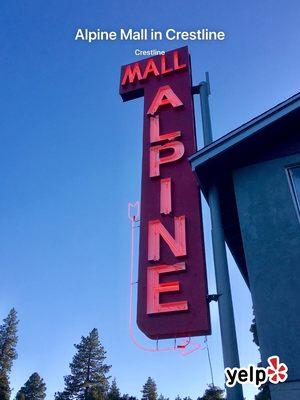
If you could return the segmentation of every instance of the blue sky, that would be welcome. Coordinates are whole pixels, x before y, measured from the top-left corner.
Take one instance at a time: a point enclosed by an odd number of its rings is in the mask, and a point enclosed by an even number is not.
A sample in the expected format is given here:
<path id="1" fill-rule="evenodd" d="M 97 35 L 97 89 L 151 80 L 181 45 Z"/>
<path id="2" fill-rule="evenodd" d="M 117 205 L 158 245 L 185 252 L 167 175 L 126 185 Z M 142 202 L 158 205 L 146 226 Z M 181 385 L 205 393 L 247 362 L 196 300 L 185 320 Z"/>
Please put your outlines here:
<path id="1" fill-rule="evenodd" d="M 47 383 L 49 400 L 62 385 L 74 352 L 73 344 L 97 326 L 110 364 L 122 392 L 139 396 L 141 387 L 149 375 L 156 380 L 159 392 L 173 399 L 176 395 L 196 397 L 202 394 L 210 378 L 206 352 L 200 350 L 185 358 L 174 352 L 154 354 L 144 353 L 131 344 L 127 330 L 130 229 L 127 213 L 127 202 L 139 200 L 143 99 L 123 104 L 118 94 L 120 66 L 138 59 L 134 54 L 135 48 L 168 50 L 188 44 L 192 56 L 193 80 L 195 84 L 202 80 L 206 70 L 210 72 L 212 89 L 211 106 L 214 137 L 219 137 L 299 91 L 299 1 L 264 1 L 242 2 L 236 1 L 189 1 L 142 2 L 57 0 L 45 2 L 34 0 L 4 1 L 0 4 L 1 40 L 1 85 L 0 208 L 1 216 L 0 239 L 0 319 L 4 318 L 13 305 L 20 317 L 18 350 L 19 356 L 12 369 L 11 382 L 16 391 L 33 372 L 38 371 Z M 81 27 L 117 30 L 121 27 L 190 30 L 204 27 L 226 31 L 226 40 L 219 42 L 95 42 L 91 44 L 73 41 L 76 29 Z M 233 261 L 229 256 L 241 364 L 256 363 L 259 356 L 249 331 L 252 315 L 250 295 Z M 211 304 L 213 334 L 209 339 L 215 382 L 223 386 L 223 370 L 217 308 L 216 304 Z M 204 203 L 205 236 L 210 293 L 215 293 L 208 210 Z M 244 387 L 247 399 L 253 399 L 254 388 Z M 197 113 L 198 143 L 201 147 L 201 124 Z M 196 98 L 196 112 L 200 106 Z"/>

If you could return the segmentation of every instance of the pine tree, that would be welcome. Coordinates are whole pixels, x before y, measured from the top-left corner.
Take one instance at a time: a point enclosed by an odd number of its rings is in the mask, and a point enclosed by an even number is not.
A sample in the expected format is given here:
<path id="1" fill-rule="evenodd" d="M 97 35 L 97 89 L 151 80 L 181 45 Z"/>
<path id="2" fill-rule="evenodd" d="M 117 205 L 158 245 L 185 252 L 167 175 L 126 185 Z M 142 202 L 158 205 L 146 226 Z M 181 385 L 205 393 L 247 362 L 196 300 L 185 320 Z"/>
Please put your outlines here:
<path id="1" fill-rule="evenodd" d="M 123 394 L 120 399 L 123 400 L 139 400 L 134 396 L 130 396 L 127 394 Z"/>
<path id="2" fill-rule="evenodd" d="M 223 396 L 224 392 L 225 391 L 218 387 L 213 385 L 214 384 L 209 384 L 207 389 L 206 389 L 203 398 L 202 396 L 202 400 L 221 400 L 225 398 Z"/>
<path id="3" fill-rule="evenodd" d="M 120 400 L 121 398 L 120 390 L 119 389 L 117 385 L 116 379 L 114 378 L 110 387 L 110 389 L 107 396 L 108 400 Z"/>
<path id="4" fill-rule="evenodd" d="M 64 390 L 64 392 L 55 392 L 54 397 L 55 400 L 69 400 L 70 396 L 69 398 L 68 392 L 67 394 Z"/>
<path id="5" fill-rule="evenodd" d="M 257 326 L 255 316 L 252 321 L 252 323 L 250 327 L 250 329 L 249 329 L 253 336 L 253 341 L 259 348 L 259 341 L 258 337 Z"/>
<path id="6" fill-rule="evenodd" d="M 146 382 L 143 387 L 142 391 L 142 400 L 157 400 L 157 389 L 155 381 L 150 377 L 149 376 Z"/>
<path id="7" fill-rule="evenodd" d="M 9 400 L 10 396 L 10 392 L 9 381 L 7 375 L 4 373 L 0 373 L 0 400 Z"/>
<path id="8" fill-rule="evenodd" d="M 270 388 L 269 390 L 269 385 L 267 382 L 259 387 L 260 392 L 256 395 L 255 396 L 255 400 L 269 400 L 271 399 Z"/>
<path id="9" fill-rule="evenodd" d="M 46 396 L 46 384 L 37 372 L 36 372 L 32 374 L 24 385 L 20 390 L 17 395 L 17 399 L 22 400 L 20 399 L 29 400 L 44 400 Z"/>
<path id="10" fill-rule="evenodd" d="M 169 398 L 165 397 L 161 394 L 160 395 L 158 398 L 158 400 L 169 400 Z"/>
<path id="11" fill-rule="evenodd" d="M 0 325 L 0 400 L 5 400 L 9 399 L 10 395 L 9 376 L 12 366 L 13 362 L 17 357 L 16 346 L 18 338 L 17 335 L 17 327 L 18 323 L 16 310 L 14 308 L 10 310 L 8 316 L 4 320 L 2 325 Z"/>
<path id="12" fill-rule="evenodd" d="M 161 394 L 160 395 L 158 398 L 158 400 L 169 400 L 169 398 L 165 397 Z"/>
<path id="13" fill-rule="evenodd" d="M 25 400 L 25 396 L 23 392 L 21 392 L 21 390 L 17 393 L 16 398 L 16 400 Z"/>
<path id="14" fill-rule="evenodd" d="M 104 400 L 106 399 L 105 394 L 101 388 L 100 386 L 94 386 L 90 388 L 87 393 L 86 400 Z"/>
<path id="15" fill-rule="evenodd" d="M 69 399 L 86 400 L 96 399 L 101 400 L 107 392 L 109 386 L 107 374 L 112 367 L 104 363 L 106 356 L 106 352 L 101 344 L 100 345 L 97 329 L 93 329 L 86 338 L 83 335 L 79 344 L 74 345 L 77 351 L 70 364 L 71 374 L 65 377 L 65 391 L 56 393 L 55 398 L 57 400 L 65 400 Z"/>

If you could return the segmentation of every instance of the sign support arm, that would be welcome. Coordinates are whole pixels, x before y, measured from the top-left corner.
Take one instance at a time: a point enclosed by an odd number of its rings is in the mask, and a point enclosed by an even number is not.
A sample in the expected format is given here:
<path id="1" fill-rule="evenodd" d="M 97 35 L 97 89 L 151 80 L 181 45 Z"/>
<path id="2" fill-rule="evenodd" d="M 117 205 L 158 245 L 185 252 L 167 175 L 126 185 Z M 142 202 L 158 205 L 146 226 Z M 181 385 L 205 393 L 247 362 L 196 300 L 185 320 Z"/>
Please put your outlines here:
<path id="1" fill-rule="evenodd" d="M 220 296 L 218 300 L 218 304 L 220 325 L 222 344 L 224 368 L 229 367 L 231 368 L 240 366 L 233 308 L 229 275 L 224 233 L 222 225 L 219 192 L 217 185 L 215 184 L 210 187 L 208 197 L 208 201 L 210 209 L 212 229 L 212 236 L 214 263 L 216 280 L 217 292 Z M 210 93 L 209 76 L 206 72 L 206 81 L 200 83 L 199 87 L 201 110 L 203 132 L 204 146 L 208 146 L 213 141 L 211 123 L 210 111 L 208 97 Z M 236 384 L 233 388 L 226 387 L 227 400 L 243 400 L 243 390 L 241 384 Z"/>

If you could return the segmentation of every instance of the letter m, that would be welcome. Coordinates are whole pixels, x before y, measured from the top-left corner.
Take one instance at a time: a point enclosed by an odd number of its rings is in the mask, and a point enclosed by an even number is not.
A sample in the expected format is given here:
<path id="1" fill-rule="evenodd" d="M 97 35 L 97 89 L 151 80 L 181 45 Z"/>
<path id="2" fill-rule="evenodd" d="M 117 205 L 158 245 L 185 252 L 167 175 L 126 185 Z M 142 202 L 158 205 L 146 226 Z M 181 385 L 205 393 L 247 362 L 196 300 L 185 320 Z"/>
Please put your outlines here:
<path id="1" fill-rule="evenodd" d="M 138 81 L 142 79 L 142 76 L 140 68 L 139 63 L 135 63 L 132 68 L 132 65 L 127 65 L 127 66 L 124 73 L 121 84 L 122 86 L 126 84 L 127 82 L 128 79 L 129 81 L 129 83 L 133 83 L 136 77 Z"/>

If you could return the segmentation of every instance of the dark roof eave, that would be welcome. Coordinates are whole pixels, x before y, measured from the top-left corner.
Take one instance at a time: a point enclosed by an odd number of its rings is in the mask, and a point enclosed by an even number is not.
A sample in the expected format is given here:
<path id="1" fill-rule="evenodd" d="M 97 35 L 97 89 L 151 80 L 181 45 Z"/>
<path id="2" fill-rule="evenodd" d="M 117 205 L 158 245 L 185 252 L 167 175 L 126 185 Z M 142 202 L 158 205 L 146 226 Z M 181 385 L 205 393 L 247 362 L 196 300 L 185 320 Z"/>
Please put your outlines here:
<path id="1" fill-rule="evenodd" d="M 240 143 L 251 136 L 254 135 L 262 129 L 300 107 L 300 93 L 298 93 L 269 110 L 232 131 L 196 152 L 196 153 L 189 157 L 189 159 L 193 172 L 197 168 L 204 164 L 209 160 L 211 160 L 222 154 L 234 146 Z"/>

